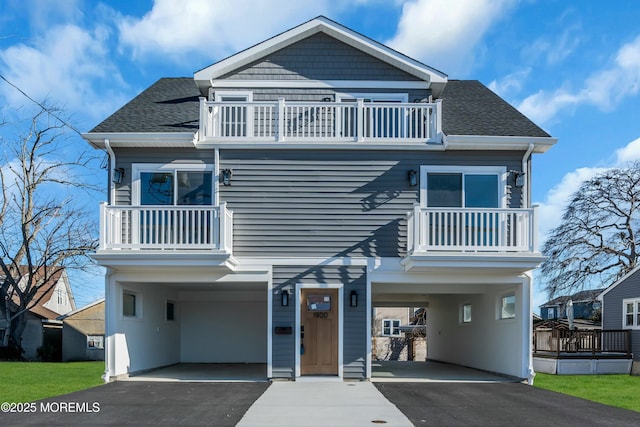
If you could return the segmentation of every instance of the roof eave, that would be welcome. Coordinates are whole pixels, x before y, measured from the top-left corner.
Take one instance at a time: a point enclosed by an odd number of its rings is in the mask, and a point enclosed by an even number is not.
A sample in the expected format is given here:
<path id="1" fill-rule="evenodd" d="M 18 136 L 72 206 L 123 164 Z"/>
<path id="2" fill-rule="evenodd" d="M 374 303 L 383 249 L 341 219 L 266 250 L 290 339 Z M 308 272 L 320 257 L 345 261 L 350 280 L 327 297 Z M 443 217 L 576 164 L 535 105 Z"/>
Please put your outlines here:
<path id="1" fill-rule="evenodd" d="M 108 140 L 111 147 L 156 147 L 160 146 L 167 147 L 194 147 L 194 132 L 132 132 L 122 133 L 100 132 L 90 132 L 88 133 L 83 133 L 82 137 L 88 141 L 93 146 L 98 149 L 105 149 L 105 140 Z"/>
<path id="2" fill-rule="evenodd" d="M 527 150 L 530 144 L 534 145 L 533 153 L 544 153 L 557 143 L 558 138 L 548 137 L 508 136 L 473 135 L 444 135 L 444 143 L 447 150 Z"/>

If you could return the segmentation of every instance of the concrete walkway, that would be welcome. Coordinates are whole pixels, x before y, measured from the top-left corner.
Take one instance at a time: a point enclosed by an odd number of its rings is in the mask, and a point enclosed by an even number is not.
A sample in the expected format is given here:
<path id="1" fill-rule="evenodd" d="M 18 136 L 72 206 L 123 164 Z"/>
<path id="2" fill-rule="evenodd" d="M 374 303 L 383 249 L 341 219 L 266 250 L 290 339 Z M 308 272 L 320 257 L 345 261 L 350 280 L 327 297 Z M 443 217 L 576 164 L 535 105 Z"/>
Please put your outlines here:
<path id="1" fill-rule="evenodd" d="M 381 424 L 391 427 L 413 426 L 409 419 L 391 403 L 370 382 L 301 382 L 274 382 L 265 392 L 249 409 L 239 423 L 238 427 L 301 426 L 359 426 Z"/>

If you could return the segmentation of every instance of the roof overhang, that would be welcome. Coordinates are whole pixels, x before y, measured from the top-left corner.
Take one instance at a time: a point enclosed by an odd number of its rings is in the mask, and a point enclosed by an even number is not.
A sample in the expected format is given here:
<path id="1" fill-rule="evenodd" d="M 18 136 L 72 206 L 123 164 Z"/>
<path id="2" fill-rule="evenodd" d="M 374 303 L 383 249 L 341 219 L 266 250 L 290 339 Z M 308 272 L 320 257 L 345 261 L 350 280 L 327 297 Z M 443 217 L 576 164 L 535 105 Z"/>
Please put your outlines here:
<path id="1" fill-rule="evenodd" d="M 151 133 L 143 132 L 137 133 L 83 133 L 82 137 L 88 141 L 94 147 L 100 149 L 106 149 L 105 141 L 108 141 L 111 147 L 135 147 L 142 148 L 146 147 L 150 148 L 169 147 L 194 147 L 194 132 Z"/>
<path id="2" fill-rule="evenodd" d="M 443 139 L 446 150 L 528 150 L 530 144 L 534 144 L 533 153 L 544 153 L 557 143 L 558 138 L 548 137 L 505 136 L 458 135 L 445 135 Z"/>
<path id="3" fill-rule="evenodd" d="M 434 95 L 439 96 L 447 81 L 447 75 L 439 71 L 337 23 L 323 16 L 320 16 L 216 63 L 194 73 L 194 80 L 201 91 L 205 92 L 208 87 L 212 86 L 213 81 L 233 71 L 317 33 L 324 33 L 344 43 L 408 73 L 428 83 Z"/>

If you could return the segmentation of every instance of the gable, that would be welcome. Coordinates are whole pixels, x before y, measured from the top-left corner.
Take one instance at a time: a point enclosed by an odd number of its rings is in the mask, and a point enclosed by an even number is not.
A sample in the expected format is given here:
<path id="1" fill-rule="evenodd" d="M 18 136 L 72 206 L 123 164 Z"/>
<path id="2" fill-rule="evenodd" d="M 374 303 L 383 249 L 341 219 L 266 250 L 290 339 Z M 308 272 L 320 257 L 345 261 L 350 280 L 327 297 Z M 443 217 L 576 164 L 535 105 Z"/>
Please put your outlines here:
<path id="1" fill-rule="evenodd" d="M 228 76 L 234 74 L 248 65 L 259 62 L 268 56 L 317 34 L 325 34 L 340 42 L 408 74 L 422 82 L 433 91 L 437 97 L 447 80 L 447 75 L 437 70 L 411 58 L 335 22 L 325 17 L 320 16 L 238 53 L 211 65 L 194 73 L 194 79 L 201 92 L 205 94 L 208 88 L 223 76 Z M 322 51 L 321 58 L 329 54 L 333 57 L 333 52 Z M 348 62 L 351 67 L 355 65 L 355 61 Z"/>
<path id="2" fill-rule="evenodd" d="M 608 288 L 599 297 L 605 301 L 621 301 L 626 298 L 640 298 L 640 268 L 637 267 Z"/>
<path id="3" fill-rule="evenodd" d="M 397 68 L 373 56 L 344 43 L 325 33 L 317 33 L 220 77 L 220 79 L 265 80 L 279 79 L 294 80 L 304 79 L 321 80 L 394 80 L 420 81 L 419 78 Z"/>

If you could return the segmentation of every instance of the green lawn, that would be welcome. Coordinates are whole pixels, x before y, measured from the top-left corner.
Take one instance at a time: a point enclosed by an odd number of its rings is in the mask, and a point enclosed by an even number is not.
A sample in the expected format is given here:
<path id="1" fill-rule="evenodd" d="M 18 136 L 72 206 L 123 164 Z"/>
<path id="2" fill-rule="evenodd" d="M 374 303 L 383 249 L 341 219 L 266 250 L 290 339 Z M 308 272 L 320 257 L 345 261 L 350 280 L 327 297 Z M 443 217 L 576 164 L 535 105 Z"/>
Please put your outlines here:
<path id="1" fill-rule="evenodd" d="M 537 373 L 534 382 L 534 386 L 537 387 L 562 393 L 609 405 L 632 410 L 640 412 L 640 377 L 627 375 L 554 375 Z"/>
<path id="2" fill-rule="evenodd" d="M 27 402 L 60 395 L 96 386 L 103 383 L 101 376 L 104 372 L 104 362 L 81 362 L 59 363 L 24 362 L 10 362 L 0 361 L 0 402 Z"/>

